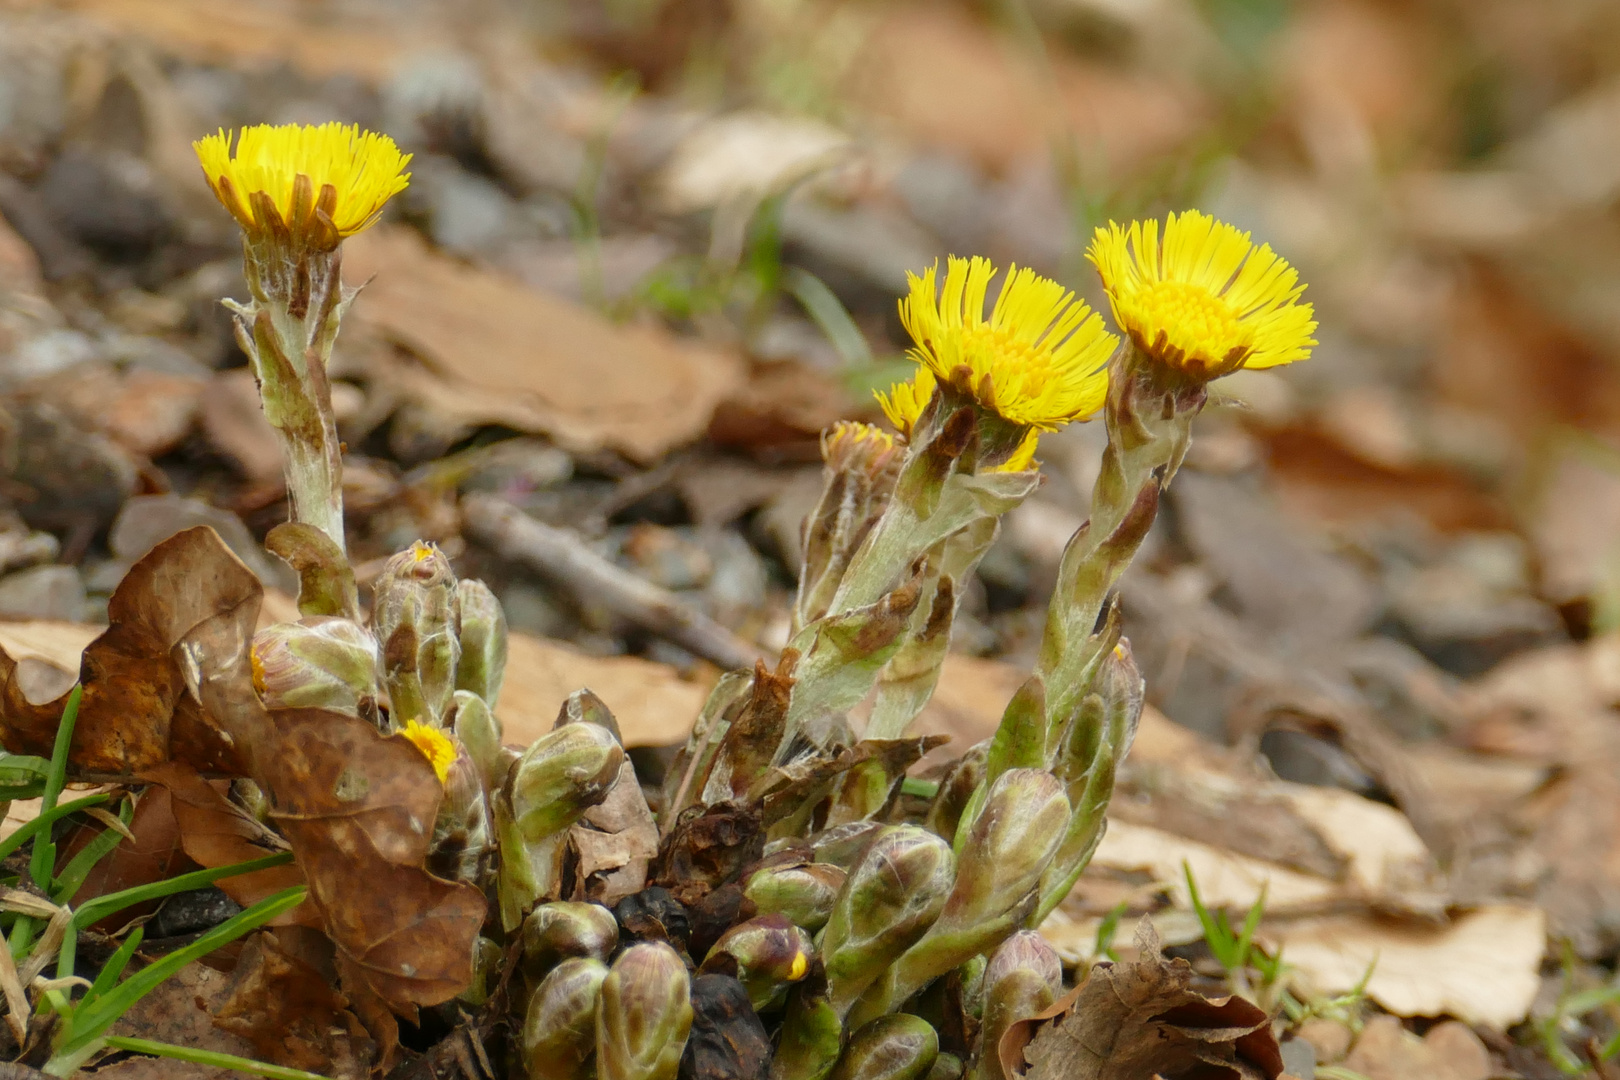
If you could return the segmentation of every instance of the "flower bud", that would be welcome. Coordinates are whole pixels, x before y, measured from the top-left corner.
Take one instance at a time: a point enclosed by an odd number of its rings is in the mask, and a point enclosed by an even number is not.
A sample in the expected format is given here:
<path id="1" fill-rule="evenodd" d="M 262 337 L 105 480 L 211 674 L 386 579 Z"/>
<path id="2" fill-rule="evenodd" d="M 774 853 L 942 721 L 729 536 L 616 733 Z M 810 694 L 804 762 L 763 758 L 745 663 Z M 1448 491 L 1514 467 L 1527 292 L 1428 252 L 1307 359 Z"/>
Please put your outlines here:
<path id="1" fill-rule="evenodd" d="M 937 1055 L 927 1075 L 925 1080 L 959 1080 L 965 1074 L 965 1066 L 961 1059 L 952 1054 L 942 1052 Z"/>
<path id="2" fill-rule="evenodd" d="M 521 1036 L 523 1056 L 529 1080 L 587 1080 L 591 1075 L 590 1058 L 595 1053 L 599 991 L 610 970 L 600 960 L 587 957 L 576 957 L 562 961 L 542 980 L 530 998 Z"/>
<path id="3" fill-rule="evenodd" d="M 803 525 L 803 562 L 794 614 L 794 631 L 825 614 L 849 561 L 882 514 L 892 496 L 904 451 L 887 432 L 864 423 L 840 422 L 822 434 L 822 452 L 826 465 L 823 493 Z"/>
<path id="4" fill-rule="evenodd" d="M 539 738 L 521 755 L 510 776 L 510 799 L 516 825 L 526 840 L 534 842 L 567 829 L 589 808 L 601 803 L 617 780 L 625 752 L 610 731 L 593 723 L 568 724 Z"/>
<path id="5" fill-rule="evenodd" d="M 1113 791 L 1116 771 L 1132 744 L 1143 705 L 1144 681 L 1123 638 L 1102 661 L 1092 682 L 1092 690 L 1081 701 L 1060 741 L 1053 772 L 1064 783 L 1072 809 L 1070 821 L 1054 859 L 1042 879 L 1040 900 L 1035 916 L 1036 924 L 1067 896 L 1101 841 L 1106 825 L 1105 812 Z"/>
<path id="6" fill-rule="evenodd" d="M 469 691 L 457 690 L 454 695 L 455 711 L 453 727 L 457 741 L 465 748 L 468 755 L 477 767 L 486 792 L 494 792 L 504 786 L 505 769 L 509 767 L 502 745 L 502 725 L 482 697 Z"/>
<path id="7" fill-rule="evenodd" d="M 622 734 L 616 719 L 604 701 L 590 689 L 579 689 L 570 694 L 560 709 L 554 724 L 556 728 L 575 723 L 592 723 L 604 728 L 613 734 L 614 738 L 622 743 Z"/>
<path id="8" fill-rule="evenodd" d="M 480 772 L 463 746 L 453 744 L 456 752 L 443 777 L 444 795 L 436 818 L 427 869 L 440 877 L 477 884 L 481 882 L 493 840 L 487 800 Z"/>
<path id="9" fill-rule="evenodd" d="M 633 945 L 620 955 L 601 984 L 596 1030 L 596 1069 L 599 1080 L 675 1080 L 693 1018 L 688 971 L 678 955 L 668 944 L 658 942 Z"/>
<path id="10" fill-rule="evenodd" d="M 1002 1036 L 1013 1024 L 1037 1014 L 1052 1004 L 1062 988 L 1062 966 L 1054 949 L 1036 932 L 1022 929 L 999 946 L 989 959 L 984 976 L 984 1002 L 978 1053 L 972 1080 L 1007 1080 L 998 1053 Z"/>
<path id="11" fill-rule="evenodd" d="M 1051 862 L 1070 820 L 1069 805 L 1059 780 L 1039 769 L 1016 768 L 1005 771 L 991 787 L 958 859 L 955 885 L 936 922 L 866 990 L 849 1019 L 858 1024 L 892 1011 L 935 978 L 996 945 L 1023 924 L 1036 907 L 1040 878 Z"/>
<path id="12" fill-rule="evenodd" d="M 798 926 L 813 933 L 821 929 L 827 922 L 837 897 L 847 877 L 845 869 L 830 863 L 807 863 L 765 867 L 755 872 L 748 880 L 744 888 L 744 896 L 754 903 L 756 911 L 762 915 L 782 914 Z"/>
<path id="13" fill-rule="evenodd" d="M 611 911 L 601 905 L 581 902 L 560 901 L 540 905 L 524 920 L 522 928 L 524 968 L 534 976 L 542 975 L 564 960 L 580 957 L 606 961 L 618 944 L 618 925 Z"/>
<path id="14" fill-rule="evenodd" d="M 448 560 L 433 544 L 417 541 L 411 548 L 390 558 L 374 587 L 372 629 L 382 649 L 383 675 L 390 699 L 391 716 L 396 726 L 414 718 L 436 727 L 442 726 L 452 700 L 460 651 L 455 620 L 455 579 Z"/>
<path id="15" fill-rule="evenodd" d="M 901 825 L 882 828 L 851 871 L 835 903 L 821 940 L 821 954 L 826 965 L 831 1002 L 840 1017 L 895 958 L 923 935 L 941 911 L 952 888 L 954 862 L 948 842 L 918 827 Z"/>
<path id="16" fill-rule="evenodd" d="M 1010 769 L 991 786 L 982 811 L 958 860 L 956 884 L 944 915 L 967 925 L 996 919 L 1026 901 L 1053 856 L 1069 822 L 1070 806 L 1059 780 L 1038 769 Z M 943 967 L 939 974 L 981 950 L 976 949 Z"/>
<path id="17" fill-rule="evenodd" d="M 318 708 L 347 713 L 376 722 L 380 653 L 372 633 L 353 621 L 335 617 L 312 617 L 296 623 L 279 623 L 256 633 L 249 656 L 254 686 L 266 708 Z"/>
<path id="18" fill-rule="evenodd" d="M 714 945 L 700 970 L 705 972 L 716 970 L 719 957 L 730 957 L 736 961 L 737 977 L 748 991 L 750 1002 L 757 1013 L 780 1002 L 790 984 L 803 979 L 809 970 L 809 960 L 813 945 L 809 934 L 781 914 L 759 916 L 729 929 Z"/>
<path id="19" fill-rule="evenodd" d="M 465 579 L 456 584 L 456 604 L 460 653 L 455 670 L 455 689 L 478 695 L 493 709 L 497 703 L 507 659 L 507 625 L 502 605 L 486 584 L 479 580 Z"/>
<path id="20" fill-rule="evenodd" d="M 938 1037 L 933 1027 L 920 1017 L 907 1014 L 894 1014 L 878 1018 L 855 1031 L 832 1074 L 832 1080 L 924 1080 L 938 1055 Z"/>

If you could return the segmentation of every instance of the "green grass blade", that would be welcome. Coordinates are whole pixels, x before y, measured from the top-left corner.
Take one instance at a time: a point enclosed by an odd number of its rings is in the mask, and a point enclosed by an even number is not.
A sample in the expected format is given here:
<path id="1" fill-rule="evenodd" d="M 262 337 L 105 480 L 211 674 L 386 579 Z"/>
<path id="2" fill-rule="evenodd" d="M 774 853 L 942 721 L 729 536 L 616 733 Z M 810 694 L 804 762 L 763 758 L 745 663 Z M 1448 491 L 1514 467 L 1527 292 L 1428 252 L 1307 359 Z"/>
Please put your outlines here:
<path id="1" fill-rule="evenodd" d="M 782 278 L 785 289 L 796 298 L 827 338 L 847 368 L 873 364 L 873 355 L 865 337 L 835 293 L 816 276 L 796 267 L 788 269 Z"/>
<path id="2" fill-rule="evenodd" d="M 307 886 L 293 886 L 261 901 L 207 932 L 194 942 L 164 957 L 138 972 L 87 1006 L 77 1009 L 65 1029 L 70 1034 L 57 1048 L 53 1059 L 75 1056 L 101 1035 L 141 998 L 187 964 L 242 936 L 302 902 L 307 894 Z"/>
<path id="3" fill-rule="evenodd" d="M 225 1068 L 278 1080 L 327 1080 L 317 1074 L 293 1068 L 275 1065 L 234 1055 L 142 1039 L 109 1035 L 104 1041 L 108 1047 L 220 1068 Z"/>
<path id="4" fill-rule="evenodd" d="M 59 954 L 58 977 L 66 977 L 72 974 L 76 953 L 77 932 L 120 910 L 138 903 L 204 887 L 222 879 L 290 863 L 294 858 L 290 851 L 259 859 L 181 875 L 163 881 L 124 890 L 88 901 L 76 910 Z"/>
<path id="5" fill-rule="evenodd" d="M 123 834 L 112 828 L 107 828 L 84 847 L 63 869 L 56 881 L 56 887 L 51 899 L 58 904 L 64 904 L 72 899 L 96 865 L 124 839 Z M 119 812 L 119 820 L 128 827 L 133 815 L 133 803 L 126 798 Z"/>
<path id="6" fill-rule="evenodd" d="M 82 684 L 76 684 L 70 694 L 60 722 L 42 792 L 41 816 L 54 809 L 59 795 L 65 786 L 69 753 L 83 691 Z M 55 848 L 47 833 L 42 841 L 35 845 L 29 867 L 30 875 L 37 887 L 48 893 L 51 889 L 55 857 Z"/>
<path id="7" fill-rule="evenodd" d="M 108 960 L 81 1001 L 80 1006 L 84 1006 L 107 993 L 117 982 L 144 937 L 144 927 L 137 926 Z"/>
<path id="8" fill-rule="evenodd" d="M 54 806 L 23 825 L 0 843 L 0 859 L 4 859 L 38 834 L 61 818 L 84 809 L 107 802 L 110 796 L 105 793 L 99 793 Z"/>

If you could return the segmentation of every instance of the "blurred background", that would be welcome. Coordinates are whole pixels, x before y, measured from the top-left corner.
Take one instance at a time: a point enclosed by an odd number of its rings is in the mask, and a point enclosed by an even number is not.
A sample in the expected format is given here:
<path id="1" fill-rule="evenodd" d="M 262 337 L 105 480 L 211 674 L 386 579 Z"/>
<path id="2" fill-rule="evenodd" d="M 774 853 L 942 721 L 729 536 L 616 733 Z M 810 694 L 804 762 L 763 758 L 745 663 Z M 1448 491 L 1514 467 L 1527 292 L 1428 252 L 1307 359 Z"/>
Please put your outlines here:
<path id="1" fill-rule="evenodd" d="M 869 391 L 910 372 L 895 307 L 907 276 L 949 252 L 1032 266 L 1101 302 L 1084 250 L 1096 224 L 1196 206 L 1251 231 L 1298 266 L 1322 326 L 1309 363 L 1223 379 L 1148 550 L 1123 587 L 1128 627 L 1156 706 L 1215 745 L 1258 751 L 1281 778 L 1344 788 L 1399 807 L 1450 874 L 1451 903 L 1484 896 L 1535 900 L 1584 961 L 1607 961 L 1620 943 L 1620 760 L 1612 706 L 1620 689 L 1601 635 L 1620 624 L 1620 5 L 1599 0 L 0 0 L 0 404 L 3 420 L 0 616 L 96 623 L 124 567 L 178 526 L 213 523 L 274 588 L 292 583 L 253 541 L 285 516 L 279 459 L 219 297 L 245 297 L 234 224 L 208 194 L 188 141 L 223 126 L 341 120 L 388 133 L 414 154 L 411 186 L 376 228 L 345 245 L 348 280 L 368 283 L 345 325 L 334 365 L 353 549 L 364 580 L 390 552 L 426 536 L 499 590 L 514 628 L 600 656 L 634 654 L 702 683 L 715 667 L 593 598 L 591 587 L 462 537 L 458 493 L 492 491 L 717 620 L 743 648 L 771 652 L 785 641 L 802 518 L 819 491 L 818 432 L 836 418 L 876 418 Z M 1104 433 L 1079 424 L 1041 442 L 1046 485 L 1012 516 L 967 596 L 937 717 L 970 731 L 1031 655 L 1058 554 L 1085 513 Z"/>

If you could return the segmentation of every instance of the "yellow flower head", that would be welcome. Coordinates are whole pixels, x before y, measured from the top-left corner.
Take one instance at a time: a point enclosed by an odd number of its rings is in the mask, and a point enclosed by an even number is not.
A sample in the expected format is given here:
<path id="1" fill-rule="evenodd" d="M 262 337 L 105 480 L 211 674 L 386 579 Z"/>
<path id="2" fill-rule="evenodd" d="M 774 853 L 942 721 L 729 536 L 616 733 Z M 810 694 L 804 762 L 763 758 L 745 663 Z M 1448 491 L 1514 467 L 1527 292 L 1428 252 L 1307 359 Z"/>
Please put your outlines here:
<path id="1" fill-rule="evenodd" d="M 876 476 L 896 469 L 903 453 L 891 434 L 873 425 L 850 421 L 840 421 L 822 433 L 821 446 L 823 460 L 833 472 L 860 471 Z"/>
<path id="2" fill-rule="evenodd" d="M 1266 245 L 1254 246 L 1249 234 L 1194 210 L 1167 216 L 1161 240 L 1158 220 L 1098 227 L 1087 255 L 1100 274 L 1117 322 L 1141 352 L 1200 379 L 1211 379 L 1242 367 L 1265 368 L 1305 359 L 1316 342 L 1312 304 L 1298 302 L 1304 289 L 1295 270 Z"/>
<path id="3" fill-rule="evenodd" d="M 428 760 L 442 785 L 446 781 L 449 769 L 457 757 L 457 751 L 454 742 L 442 732 L 411 718 L 400 733 L 421 751 Z"/>
<path id="4" fill-rule="evenodd" d="M 958 369 L 967 368 L 968 385 L 960 387 L 1011 423 L 1048 431 L 1090 416 L 1102 406 L 1107 392 L 1107 364 L 1119 340 L 1104 329 L 1101 319 L 1067 289 L 1026 269 L 1011 266 L 988 319 L 983 313 L 987 289 L 995 270 L 987 258 L 951 258 L 941 287 L 937 280 L 937 263 L 920 277 L 909 275 L 911 293 L 900 301 L 900 318 L 917 345 L 911 354 L 938 378 L 960 386 L 956 379 Z"/>
<path id="5" fill-rule="evenodd" d="M 410 174 L 403 171 L 410 160 L 388 136 L 360 130 L 358 126 L 331 122 L 319 125 L 257 125 L 240 130 L 232 153 L 232 136 L 221 130 L 192 144 L 214 194 L 250 236 L 286 230 L 322 238 L 331 245 L 372 225 L 389 199 L 407 186 Z"/>

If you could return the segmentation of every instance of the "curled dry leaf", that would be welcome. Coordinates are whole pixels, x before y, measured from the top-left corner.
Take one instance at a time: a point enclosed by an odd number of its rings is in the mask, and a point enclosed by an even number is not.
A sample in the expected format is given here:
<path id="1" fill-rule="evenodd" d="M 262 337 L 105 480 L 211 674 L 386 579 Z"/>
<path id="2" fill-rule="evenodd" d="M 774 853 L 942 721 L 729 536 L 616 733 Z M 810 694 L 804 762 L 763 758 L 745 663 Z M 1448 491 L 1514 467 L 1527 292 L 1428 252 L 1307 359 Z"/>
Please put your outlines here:
<path id="1" fill-rule="evenodd" d="M 1081 986 L 1040 1017 L 1015 1024 L 1003 1037 L 998 1050 L 1005 1073 L 1031 1080 L 1134 1080 L 1155 1075 L 1170 1080 L 1276 1080 L 1283 1072 L 1283 1060 L 1266 1011 L 1239 997 L 1209 999 L 1191 989 L 1192 968 L 1184 959 L 1165 960 L 1150 921 L 1139 923 L 1136 941 L 1141 960 L 1125 964 L 1099 964 Z"/>
<path id="2" fill-rule="evenodd" d="M 77 906 L 102 895 L 163 880 L 183 870 L 185 857 L 180 845 L 179 829 L 173 813 L 169 791 L 154 787 L 138 794 L 129 827 L 135 841 L 124 839 L 92 869 L 71 902 Z M 134 917 L 155 912 L 158 903 L 151 902 L 114 913 L 93 928 L 110 933 Z M 74 854 L 73 843 L 63 845 L 64 859 Z M 102 830 L 87 828 L 83 832 L 85 840 Z"/>
<path id="3" fill-rule="evenodd" d="M 256 619 L 262 588 L 258 579 L 225 545 L 211 528 L 196 526 L 165 540 L 133 565 L 108 602 L 110 626 L 83 651 L 79 677 L 84 689 L 69 760 L 80 769 L 99 772 L 132 772 L 176 758 L 200 768 L 240 772 L 245 764 L 232 742 L 196 703 L 188 699 L 176 650 L 190 640 L 219 633 L 244 618 Z M 70 684 L 49 686 L 56 696 L 43 695 L 36 671 L 0 650 L 0 739 L 11 752 L 49 755 Z"/>
<path id="4" fill-rule="evenodd" d="M 473 945 L 485 914 L 485 898 L 475 887 L 434 877 L 424 868 L 441 791 L 431 765 L 414 745 L 401 736 L 386 736 L 356 717 L 316 710 L 278 710 L 271 714 L 280 749 L 265 778 L 274 804 L 272 816 L 289 838 L 339 953 L 339 966 L 347 978 L 358 977 L 389 1009 L 413 1017 L 416 1006 L 438 1004 L 463 990 L 472 980 Z"/>
<path id="5" fill-rule="evenodd" d="M 569 842 L 577 857 L 577 890 L 582 898 L 611 907 L 624 897 L 640 891 L 646 884 L 649 862 L 657 854 L 659 840 L 657 826 L 635 774 L 633 764 L 625 759 L 616 782 L 603 802 L 587 810 L 579 822 L 570 828 Z"/>
<path id="6" fill-rule="evenodd" d="M 249 1041 L 256 1057 L 277 1064 L 344 1079 L 365 1076 L 374 1048 L 346 998 L 336 987 L 334 960 L 330 940 L 315 932 L 293 928 L 259 933 L 248 942 L 230 978 L 226 995 L 214 1012 L 215 1025 Z"/>
<path id="7" fill-rule="evenodd" d="M 693 906 L 721 883 L 734 880 L 744 867 L 758 860 L 763 854 L 765 837 L 758 807 L 739 806 L 727 803 L 680 820 L 667 837 L 652 869 L 651 882 L 669 888 L 684 905 Z"/>
<path id="8" fill-rule="evenodd" d="M 285 843 L 230 800 L 212 783 L 184 764 L 170 762 L 145 771 L 139 778 L 154 785 L 147 797 L 160 793 L 165 797 L 183 853 L 199 866 L 211 869 L 260 858 L 287 848 Z M 238 904 L 246 908 L 286 888 L 304 884 L 304 875 L 295 863 L 221 879 L 218 886 Z M 272 920 L 272 925 L 321 926 L 320 915 L 308 901 Z M 141 818 L 138 805 L 136 822 Z"/>

